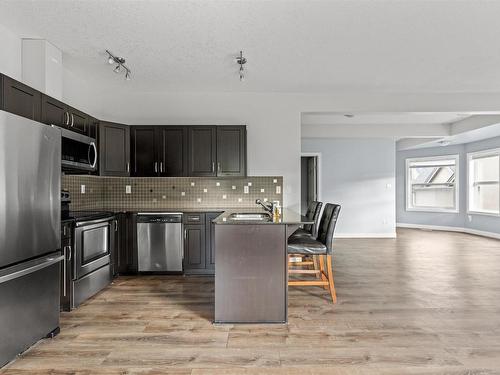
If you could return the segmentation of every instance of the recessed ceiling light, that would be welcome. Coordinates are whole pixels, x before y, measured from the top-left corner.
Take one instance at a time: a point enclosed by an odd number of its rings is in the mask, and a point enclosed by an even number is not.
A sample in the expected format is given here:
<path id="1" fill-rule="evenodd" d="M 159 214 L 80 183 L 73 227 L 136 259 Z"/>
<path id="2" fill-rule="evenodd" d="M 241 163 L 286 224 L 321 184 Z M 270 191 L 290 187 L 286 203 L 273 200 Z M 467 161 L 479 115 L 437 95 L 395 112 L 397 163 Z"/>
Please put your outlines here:
<path id="1" fill-rule="evenodd" d="M 438 141 L 439 145 L 442 146 L 447 146 L 451 144 L 451 142 L 447 140 L 442 140 Z"/>
<path id="2" fill-rule="evenodd" d="M 344 117 L 348 118 L 352 118 L 355 116 L 352 114 L 344 114 Z"/>

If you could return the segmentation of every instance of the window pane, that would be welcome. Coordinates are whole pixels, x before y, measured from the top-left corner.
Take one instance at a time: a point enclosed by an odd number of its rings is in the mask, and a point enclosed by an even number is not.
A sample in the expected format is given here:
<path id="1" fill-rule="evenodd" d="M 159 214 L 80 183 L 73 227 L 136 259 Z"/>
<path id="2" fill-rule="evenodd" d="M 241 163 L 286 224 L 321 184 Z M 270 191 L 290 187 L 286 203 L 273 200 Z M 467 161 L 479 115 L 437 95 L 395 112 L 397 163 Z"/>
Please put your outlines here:
<path id="1" fill-rule="evenodd" d="M 446 208 L 453 209 L 455 204 L 454 189 L 446 187 L 424 188 L 416 188 L 415 186 L 413 195 L 414 199 L 413 207 L 423 207 Z"/>
<path id="2" fill-rule="evenodd" d="M 474 159 L 472 160 L 474 173 L 475 182 L 486 181 L 499 181 L 499 156 L 497 155 L 492 156 Z"/>
<path id="3" fill-rule="evenodd" d="M 409 170 L 408 171 L 409 185 L 407 202 L 409 208 L 436 209 L 456 209 L 456 187 L 455 183 L 456 167 L 456 160 L 444 158 L 442 159 L 424 160 L 413 160 L 408 163 Z"/>
<path id="4" fill-rule="evenodd" d="M 478 184 L 472 187 L 472 197 L 471 208 L 473 211 L 491 213 L 499 213 L 499 200 L 500 196 L 499 185 L 498 183 L 494 184 Z"/>

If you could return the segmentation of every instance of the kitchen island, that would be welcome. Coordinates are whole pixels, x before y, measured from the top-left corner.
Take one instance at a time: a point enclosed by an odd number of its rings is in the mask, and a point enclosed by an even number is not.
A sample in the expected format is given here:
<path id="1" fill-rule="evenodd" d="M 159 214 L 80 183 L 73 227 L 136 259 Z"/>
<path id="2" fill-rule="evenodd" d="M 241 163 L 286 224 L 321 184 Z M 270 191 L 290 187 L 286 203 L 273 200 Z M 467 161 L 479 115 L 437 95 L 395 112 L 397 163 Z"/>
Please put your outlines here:
<path id="1" fill-rule="evenodd" d="M 216 251 L 215 274 L 215 323 L 285 323 L 287 319 L 287 283 L 288 279 L 287 264 L 287 238 L 302 224 L 313 224 L 310 220 L 291 210 L 283 209 L 280 218 L 274 218 L 262 209 L 226 210 L 214 220 L 214 238 Z"/>

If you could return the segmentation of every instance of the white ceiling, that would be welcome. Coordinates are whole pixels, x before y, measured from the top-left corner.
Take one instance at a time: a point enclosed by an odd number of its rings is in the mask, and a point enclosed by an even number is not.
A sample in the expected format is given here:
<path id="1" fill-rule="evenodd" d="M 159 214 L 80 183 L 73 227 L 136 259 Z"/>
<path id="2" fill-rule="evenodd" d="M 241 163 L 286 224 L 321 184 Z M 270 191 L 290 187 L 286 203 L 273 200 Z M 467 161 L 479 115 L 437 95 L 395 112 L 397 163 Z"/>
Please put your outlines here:
<path id="1" fill-rule="evenodd" d="M 64 51 L 65 67 L 107 87 L 123 87 L 127 90 L 199 91 L 358 92 L 500 92 L 500 48 L 498 42 L 500 31 L 500 1 L 355 1 L 268 1 L 246 0 L 237 1 L 67 0 L 0 0 L 0 23 L 24 37 L 47 39 Z M 116 76 L 105 62 L 104 52 L 106 48 L 127 58 L 135 79 L 125 84 L 122 77 Z M 234 58 L 241 48 L 249 60 L 247 79 L 242 85 L 238 80 Z"/>
<path id="2" fill-rule="evenodd" d="M 365 112 L 361 113 L 358 112 L 354 113 L 302 113 L 302 125 L 369 125 L 389 125 L 393 124 L 398 125 L 418 125 L 451 124 L 471 116 L 471 113 L 458 112 L 381 112 L 371 113 Z"/>

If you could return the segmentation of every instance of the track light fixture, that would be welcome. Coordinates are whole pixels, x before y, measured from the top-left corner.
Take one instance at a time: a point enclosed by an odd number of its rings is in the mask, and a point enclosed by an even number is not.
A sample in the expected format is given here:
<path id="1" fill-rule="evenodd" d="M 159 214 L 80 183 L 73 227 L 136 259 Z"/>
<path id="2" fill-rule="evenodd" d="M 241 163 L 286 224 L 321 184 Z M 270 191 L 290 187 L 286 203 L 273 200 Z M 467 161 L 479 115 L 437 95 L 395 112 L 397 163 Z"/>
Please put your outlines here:
<path id="1" fill-rule="evenodd" d="M 239 64 L 239 77 L 240 81 L 244 81 L 245 77 L 244 68 L 244 64 L 248 63 L 247 62 L 247 60 L 244 56 L 243 58 L 243 53 L 244 52 L 240 51 L 240 55 L 236 58 L 236 63 Z"/>
<path id="2" fill-rule="evenodd" d="M 118 74 L 119 73 L 123 70 L 125 70 L 125 80 L 129 81 L 131 78 L 131 71 L 125 64 L 125 59 L 122 57 L 118 57 L 114 55 L 108 50 L 105 51 L 108 55 L 108 63 L 111 65 L 117 64 L 113 71 Z"/>

